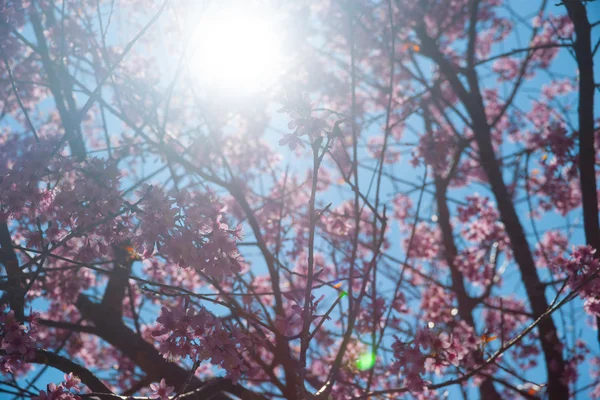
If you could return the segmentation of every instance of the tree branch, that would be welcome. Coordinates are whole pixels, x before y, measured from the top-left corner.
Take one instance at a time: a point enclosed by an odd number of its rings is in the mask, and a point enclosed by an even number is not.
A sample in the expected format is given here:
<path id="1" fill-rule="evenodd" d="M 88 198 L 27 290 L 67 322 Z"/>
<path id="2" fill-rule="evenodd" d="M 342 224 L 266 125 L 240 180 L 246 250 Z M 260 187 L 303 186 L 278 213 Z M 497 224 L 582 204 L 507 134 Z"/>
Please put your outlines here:
<path id="1" fill-rule="evenodd" d="M 5 266 L 8 277 L 8 286 L 7 295 L 11 308 L 15 313 L 17 320 L 24 321 L 24 283 L 16 254 L 13 247 L 11 235 L 6 221 L 0 224 L 0 262 Z"/>
<path id="2" fill-rule="evenodd" d="M 122 321 L 115 319 L 113 315 L 100 304 L 94 303 L 84 295 L 79 295 L 76 305 L 83 317 L 93 322 L 96 328 L 96 334 L 109 343 L 134 362 L 146 375 L 147 379 L 154 381 L 159 381 L 164 378 L 170 386 L 181 387 L 189 378 L 189 372 L 175 363 L 168 362 L 156 349 L 153 345 L 147 342 L 141 337 L 124 325 Z M 228 379 L 218 379 L 205 384 L 196 377 L 192 377 L 189 384 L 192 389 L 203 389 L 203 399 L 213 398 L 223 392 L 235 394 L 237 393 L 251 394 L 255 397 L 241 397 L 251 399 L 262 399 L 262 397 L 232 382 Z"/>
<path id="3" fill-rule="evenodd" d="M 593 58 L 591 43 L 591 28 L 585 6 L 578 2 L 565 2 L 564 4 L 570 18 L 573 23 L 576 34 L 576 39 L 574 45 L 576 60 L 579 71 L 579 99 L 578 109 L 579 131 L 579 166 L 580 188 L 582 196 L 583 219 L 586 243 L 596 249 L 600 249 L 600 227 L 598 217 L 599 212 L 598 204 L 595 162 L 596 155 L 594 133 L 594 106 L 595 84 Z M 600 318 L 597 318 L 597 325 L 600 327 Z M 597 334 L 600 343 L 600 328 Z M 600 257 L 596 252 L 595 257 Z"/>
<path id="4" fill-rule="evenodd" d="M 439 67 L 466 108 L 473 122 L 473 130 L 479 150 L 479 157 L 480 163 L 489 181 L 497 203 L 501 218 L 511 243 L 515 259 L 520 269 L 524 285 L 535 317 L 541 317 L 548 309 L 548 305 L 545 295 L 545 286 L 541 283 L 525 233 L 506 185 L 491 141 L 491 128 L 488 123 L 482 97 L 476 86 L 469 93 L 459 79 L 452 65 L 441 52 L 434 40 L 429 36 L 422 25 L 415 29 L 423 48 L 423 53 L 432 59 Z M 550 399 L 561 399 L 568 398 L 569 387 L 561 380 L 565 367 L 565 363 L 562 353 L 559 348 L 560 343 L 555 324 L 551 318 L 544 318 L 539 322 L 540 339 L 545 358 L 549 384 Z"/>
<path id="5" fill-rule="evenodd" d="M 76 363 L 69 359 L 59 355 L 53 352 L 42 349 L 36 349 L 34 358 L 31 362 L 38 364 L 46 365 L 57 369 L 65 373 L 72 373 L 81 379 L 81 380 L 92 392 L 112 394 L 109 388 L 90 371 L 86 368 Z M 5 351 L 0 349 L 0 355 L 4 355 Z"/>

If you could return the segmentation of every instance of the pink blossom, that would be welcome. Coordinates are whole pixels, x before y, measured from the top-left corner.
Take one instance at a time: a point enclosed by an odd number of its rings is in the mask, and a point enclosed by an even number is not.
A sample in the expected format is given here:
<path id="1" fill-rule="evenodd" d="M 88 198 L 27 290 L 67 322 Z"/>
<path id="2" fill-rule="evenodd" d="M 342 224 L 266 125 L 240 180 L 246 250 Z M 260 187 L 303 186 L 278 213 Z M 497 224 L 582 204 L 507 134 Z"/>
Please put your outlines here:
<path id="1" fill-rule="evenodd" d="M 159 384 L 155 383 L 150 384 L 150 388 L 155 392 L 151 394 L 150 398 L 155 399 L 168 400 L 170 395 L 174 390 L 174 386 L 167 386 L 165 379 L 163 377 Z"/>

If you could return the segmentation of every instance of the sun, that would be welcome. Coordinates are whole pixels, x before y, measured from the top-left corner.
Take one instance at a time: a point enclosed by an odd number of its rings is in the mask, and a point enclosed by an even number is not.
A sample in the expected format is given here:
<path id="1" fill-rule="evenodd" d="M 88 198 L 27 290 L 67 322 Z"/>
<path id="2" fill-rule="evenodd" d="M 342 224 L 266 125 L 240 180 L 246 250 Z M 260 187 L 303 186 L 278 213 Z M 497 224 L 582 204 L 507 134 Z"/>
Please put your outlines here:
<path id="1" fill-rule="evenodd" d="M 207 8 L 201 17 L 191 39 L 188 52 L 189 70 L 195 80 L 205 88 L 230 94 L 251 94 L 269 89 L 274 85 L 281 74 L 283 63 L 283 52 L 281 36 L 281 29 L 278 25 L 273 10 L 245 8 L 240 1 L 237 6 Z"/>

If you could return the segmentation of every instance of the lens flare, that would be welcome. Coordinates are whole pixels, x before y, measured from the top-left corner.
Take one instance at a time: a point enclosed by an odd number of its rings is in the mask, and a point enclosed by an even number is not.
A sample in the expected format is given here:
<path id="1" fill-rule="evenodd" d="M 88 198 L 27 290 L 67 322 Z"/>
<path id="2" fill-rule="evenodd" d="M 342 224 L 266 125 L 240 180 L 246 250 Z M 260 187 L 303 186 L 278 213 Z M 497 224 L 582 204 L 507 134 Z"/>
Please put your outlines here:
<path id="1" fill-rule="evenodd" d="M 356 366 L 358 370 L 363 371 L 369 370 L 369 369 L 373 368 L 376 362 L 376 358 L 377 358 L 376 354 L 372 352 L 368 352 L 361 355 L 359 357 L 356 362 Z"/>

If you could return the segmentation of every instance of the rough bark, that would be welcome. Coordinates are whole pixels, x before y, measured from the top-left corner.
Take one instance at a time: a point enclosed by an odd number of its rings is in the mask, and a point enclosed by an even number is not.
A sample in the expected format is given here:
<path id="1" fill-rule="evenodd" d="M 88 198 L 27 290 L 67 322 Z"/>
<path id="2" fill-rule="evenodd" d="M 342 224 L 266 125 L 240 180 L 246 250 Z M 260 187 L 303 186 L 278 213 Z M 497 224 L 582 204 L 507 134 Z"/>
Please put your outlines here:
<path id="1" fill-rule="evenodd" d="M 586 243 L 596 249 L 600 249 L 600 227 L 598 217 L 599 212 L 598 204 L 595 162 L 596 153 L 594 135 L 594 106 L 595 84 L 592 45 L 591 40 L 591 28 L 585 6 L 577 1 L 572 1 L 564 3 L 570 18 L 573 23 L 576 35 L 574 46 L 576 60 L 579 72 L 579 96 L 578 113 L 579 135 L 579 169 L 580 187 L 582 198 L 583 220 Z M 598 340 L 600 343 L 600 329 L 598 329 Z M 597 324 L 600 328 L 600 318 L 597 318 Z M 596 257 L 600 256 L 597 252 Z"/>

